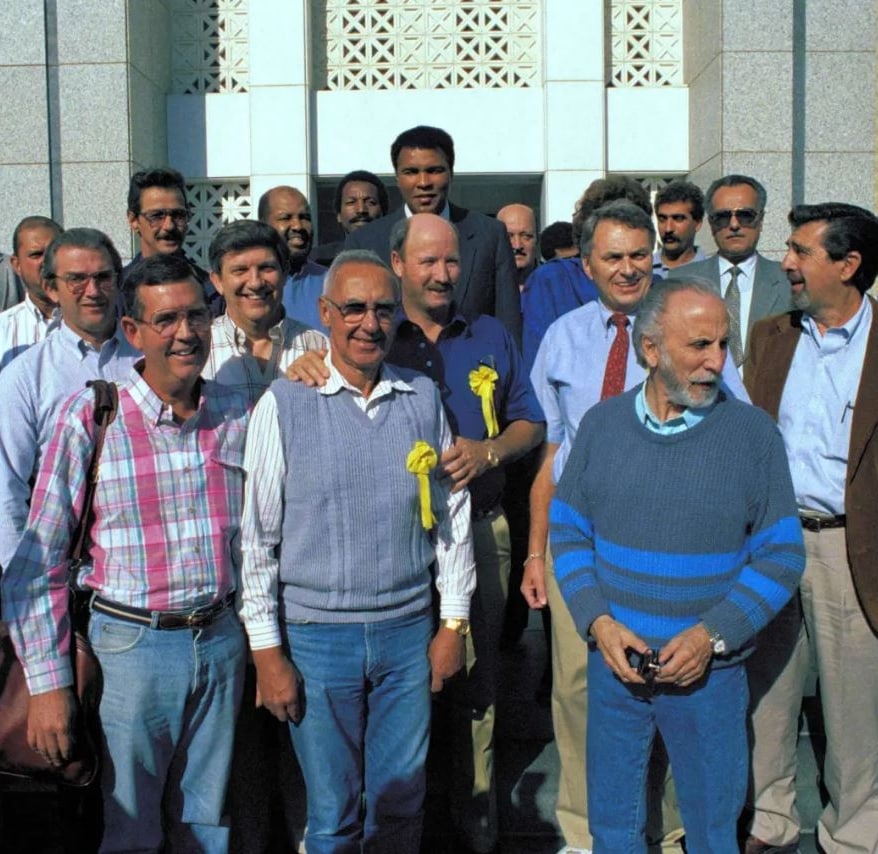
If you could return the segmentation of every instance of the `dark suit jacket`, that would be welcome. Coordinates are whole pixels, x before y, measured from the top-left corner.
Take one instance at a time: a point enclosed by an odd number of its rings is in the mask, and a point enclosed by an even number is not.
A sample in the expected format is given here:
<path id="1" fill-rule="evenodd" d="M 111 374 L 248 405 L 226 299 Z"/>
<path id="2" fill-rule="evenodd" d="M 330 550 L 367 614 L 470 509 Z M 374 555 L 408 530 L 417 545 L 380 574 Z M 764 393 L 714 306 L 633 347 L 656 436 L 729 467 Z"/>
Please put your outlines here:
<path id="1" fill-rule="evenodd" d="M 792 310 L 791 292 L 789 282 L 779 263 L 768 259 L 757 253 L 754 287 L 748 321 L 748 336 L 755 323 L 763 318 Z M 680 278 L 681 273 L 696 276 L 710 280 L 714 285 L 718 293 L 722 293 L 719 270 L 719 256 L 715 254 L 706 259 L 686 264 L 672 270 L 668 277 Z"/>
<path id="2" fill-rule="evenodd" d="M 461 264 L 460 278 L 455 288 L 454 297 L 459 311 L 470 318 L 480 313 L 496 316 L 513 336 L 517 344 L 521 346 L 521 318 L 520 295 L 515 279 L 515 265 L 510 243 L 505 228 L 502 223 L 483 214 L 450 204 L 450 218 L 459 233 Z M 390 235 L 394 225 L 406 215 L 403 207 L 351 233 L 346 240 L 345 249 L 370 249 L 390 264 Z"/>
<path id="3" fill-rule="evenodd" d="M 863 611 L 874 632 L 878 633 L 878 429 L 878 305 L 872 300 L 873 320 L 869 334 L 859 386 L 852 417 L 850 446 L 848 455 L 845 500 L 848 560 L 855 588 Z M 797 344 L 802 333 L 801 312 L 794 311 L 783 315 L 766 319 L 757 324 L 752 331 L 744 375 L 746 387 L 754 404 L 762 407 L 777 421 L 782 393 Z"/>

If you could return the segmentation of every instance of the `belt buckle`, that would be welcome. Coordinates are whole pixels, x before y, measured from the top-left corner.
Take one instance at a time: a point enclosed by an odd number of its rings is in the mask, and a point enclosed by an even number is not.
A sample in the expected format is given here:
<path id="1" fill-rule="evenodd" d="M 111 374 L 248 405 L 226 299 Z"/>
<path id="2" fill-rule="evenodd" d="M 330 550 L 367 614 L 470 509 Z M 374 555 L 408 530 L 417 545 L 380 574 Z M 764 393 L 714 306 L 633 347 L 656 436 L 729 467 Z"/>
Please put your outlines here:
<path id="1" fill-rule="evenodd" d="M 192 611 L 186 618 L 186 627 L 192 629 L 201 628 L 210 624 L 213 619 L 213 613 L 206 610 Z"/>

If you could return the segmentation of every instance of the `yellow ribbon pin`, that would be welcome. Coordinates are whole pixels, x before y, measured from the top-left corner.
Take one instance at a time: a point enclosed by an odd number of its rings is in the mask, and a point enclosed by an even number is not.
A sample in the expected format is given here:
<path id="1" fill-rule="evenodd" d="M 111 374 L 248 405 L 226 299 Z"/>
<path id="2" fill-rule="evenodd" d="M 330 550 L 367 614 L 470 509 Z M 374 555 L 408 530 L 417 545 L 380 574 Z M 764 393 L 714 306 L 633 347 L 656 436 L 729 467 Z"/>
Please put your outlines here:
<path id="1" fill-rule="evenodd" d="M 417 440 L 408 454 L 406 460 L 406 467 L 409 472 L 417 476 L 418 480 L 421 517 L 421 523 L 425 530 L 430 530 L 436 522 L 432 512 L 431 505 L 429 475 L 438 463 L 438 457 L 436 451 L 426 442 L 422 440 Z"/>
<path id="2" fill-rule="evenodd" d="M 498 376 L 497 371 L 487 366 L 483 365 L 469 373 L 469 384 L 472 391 L 481 398 L 482 410 L 487 430 L 488 438 L 494 438 L 500 433 L 494 405 L 494 391 Z"/>

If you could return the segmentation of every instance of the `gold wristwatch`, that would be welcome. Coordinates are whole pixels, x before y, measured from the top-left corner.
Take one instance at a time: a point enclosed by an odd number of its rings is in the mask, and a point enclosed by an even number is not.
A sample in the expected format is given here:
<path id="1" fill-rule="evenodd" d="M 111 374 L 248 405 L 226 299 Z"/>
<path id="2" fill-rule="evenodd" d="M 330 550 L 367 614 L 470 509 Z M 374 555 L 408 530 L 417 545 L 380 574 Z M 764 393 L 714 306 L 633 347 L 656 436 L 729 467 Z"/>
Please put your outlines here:
<path id="1" fill-rule="evenodd" d="M 499 456 L 490 441 L 486 441 L 487 449 L 487 456 L 489 465 L 493 468 L 499 467 L 501 463 Z"/>
<path id="2" fill-rule="evenodd" d="M 468 636 L 470 633 L 470 623 L 468 619 L 458 618 L 445 618 L 440 620 L 440 627 L 447 628 L 455 632 L 462 637 Z"/>

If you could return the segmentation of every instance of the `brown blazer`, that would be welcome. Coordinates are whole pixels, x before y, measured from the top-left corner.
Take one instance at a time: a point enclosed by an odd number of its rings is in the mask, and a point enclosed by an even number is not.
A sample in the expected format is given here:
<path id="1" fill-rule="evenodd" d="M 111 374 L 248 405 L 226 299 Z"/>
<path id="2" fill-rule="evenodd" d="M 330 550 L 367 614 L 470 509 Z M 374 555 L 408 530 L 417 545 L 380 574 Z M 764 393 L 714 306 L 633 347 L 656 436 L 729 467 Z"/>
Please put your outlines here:
<path id="1" fill-rule="evenodd" d="M 850 448 L 848 456 L 845 501 L 848 560 L 855 588 L 863 611 L 873 631 L 878 635 L 878 430 L 878 304 L 872 299 L 873 319 L 867 343 L 863 367 L 852 417 Z M 757 323 L 752 330 L 744 370 L 744 382 L 753 403 L 764 408 L 776 421 L 783 390 L 797 343 L 803 331 L 800 310 L 768 318 Z"/>

